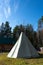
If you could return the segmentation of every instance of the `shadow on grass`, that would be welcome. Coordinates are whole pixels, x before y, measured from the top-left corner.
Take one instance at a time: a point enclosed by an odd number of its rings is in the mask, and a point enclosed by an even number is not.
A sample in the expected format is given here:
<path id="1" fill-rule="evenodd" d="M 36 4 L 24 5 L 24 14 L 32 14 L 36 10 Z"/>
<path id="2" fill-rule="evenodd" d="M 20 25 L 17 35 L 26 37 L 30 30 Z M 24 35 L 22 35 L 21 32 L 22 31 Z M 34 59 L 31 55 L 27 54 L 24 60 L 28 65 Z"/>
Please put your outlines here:
<path id="1" fill-rule="evenodd" d="M 33 58 L 33 57 L 29 59 L 35 59 L 43 58 L 43 54 L 39 54 L 39 57 L 35 57 Z"/>
<path id="2" fill-rule="evenodd" d="M 23 59 L 38 59 L 43 58 L 43 54 L 39 54 L 39 57 L 35 57 L 27 58 L 29 57 L 25 58 L 20 58 Z"/>
<path id="3" fill-rule="evenodd" d="M 39 58 L 43 58 L 43 54 L 39 54 Z"/>

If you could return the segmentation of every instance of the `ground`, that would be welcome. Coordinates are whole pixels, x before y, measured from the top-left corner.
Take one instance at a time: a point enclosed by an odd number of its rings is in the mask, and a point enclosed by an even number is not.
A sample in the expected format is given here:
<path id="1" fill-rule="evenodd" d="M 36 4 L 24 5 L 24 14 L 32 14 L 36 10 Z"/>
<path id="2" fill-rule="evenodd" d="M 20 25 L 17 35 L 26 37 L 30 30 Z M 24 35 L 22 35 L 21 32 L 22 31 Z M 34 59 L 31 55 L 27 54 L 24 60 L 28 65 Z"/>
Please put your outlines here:
<path id="1" fill-rule="evenodd" d="M 9 53 L 0 53 L 0 65 L 43 65 L 43 53 L 40 58 L 27 59 L 15 59 L 7 58 L 7 54 Z"/>

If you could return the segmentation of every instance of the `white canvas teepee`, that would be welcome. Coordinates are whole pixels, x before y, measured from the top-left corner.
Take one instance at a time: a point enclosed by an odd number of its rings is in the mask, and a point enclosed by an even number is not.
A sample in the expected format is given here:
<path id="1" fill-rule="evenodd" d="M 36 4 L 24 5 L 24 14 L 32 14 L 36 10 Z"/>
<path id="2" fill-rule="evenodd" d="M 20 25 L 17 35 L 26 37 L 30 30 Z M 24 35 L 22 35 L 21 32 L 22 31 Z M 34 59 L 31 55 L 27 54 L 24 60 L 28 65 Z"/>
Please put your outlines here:
<path id="1" fill-rule="evenodd" d="M 7 57 L 14 58 L 25 58 L 38 57 L 39 56 L 36 50 L 32 45 L 26 36 L 22 31 L 18 40 L 13 47 L 7 56 Z"/>

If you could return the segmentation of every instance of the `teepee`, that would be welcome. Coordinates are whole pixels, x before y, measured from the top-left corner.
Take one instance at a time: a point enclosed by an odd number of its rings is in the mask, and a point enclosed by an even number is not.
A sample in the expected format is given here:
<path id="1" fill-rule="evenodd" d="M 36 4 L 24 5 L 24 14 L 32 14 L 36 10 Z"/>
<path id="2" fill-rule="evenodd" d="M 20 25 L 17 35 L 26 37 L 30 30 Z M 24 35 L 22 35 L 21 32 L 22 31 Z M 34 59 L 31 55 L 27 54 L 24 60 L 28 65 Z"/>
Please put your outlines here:
<path id="1" fill-rule="evenodd" d="M 21 32 L 19 39 L 17 41 L 7 56 L 7 57 L 12 58 L 25 58 L 38 57 L 39 56 L 36 50 L 32 45 L 31 43 L 23 32 Z"/>

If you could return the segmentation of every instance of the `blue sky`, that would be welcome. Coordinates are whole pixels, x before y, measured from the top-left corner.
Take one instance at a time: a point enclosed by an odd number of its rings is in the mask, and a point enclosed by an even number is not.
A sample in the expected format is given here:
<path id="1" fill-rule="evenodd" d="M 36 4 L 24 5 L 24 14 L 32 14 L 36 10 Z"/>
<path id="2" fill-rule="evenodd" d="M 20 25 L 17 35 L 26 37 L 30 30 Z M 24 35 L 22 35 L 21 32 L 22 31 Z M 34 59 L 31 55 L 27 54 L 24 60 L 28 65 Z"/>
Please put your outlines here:
<path id="1" fill-rule="evenodd" d="M 35 31 L 36 29 L 37 31 L 38 21 L 41 16 L 43 16 L 43 0 L 0 0 L 0 26 L 2 22 L 6 23 L 4 22 L 9 21 L 10 25 L 12 28 L 16 26 L 17 25 L 22 24 L 26 25 L 27 24 L 32 24 Z"/>

